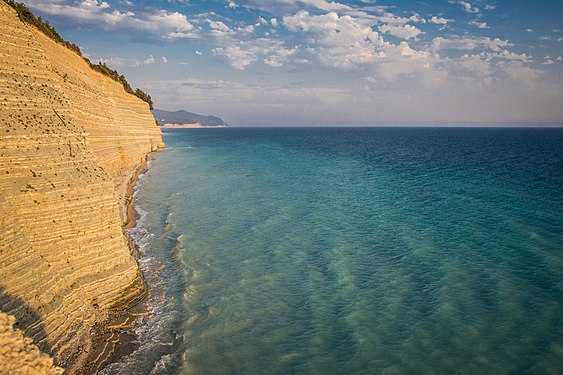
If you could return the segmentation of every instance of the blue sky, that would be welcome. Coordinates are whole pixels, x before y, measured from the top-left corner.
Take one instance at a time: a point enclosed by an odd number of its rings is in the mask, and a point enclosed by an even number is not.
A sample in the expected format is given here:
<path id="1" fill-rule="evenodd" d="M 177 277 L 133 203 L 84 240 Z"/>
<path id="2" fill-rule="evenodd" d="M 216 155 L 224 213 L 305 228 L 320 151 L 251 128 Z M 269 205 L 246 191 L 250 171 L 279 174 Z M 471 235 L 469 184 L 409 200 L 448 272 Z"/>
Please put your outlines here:
<path id="1" fill-rule="evenodd" d="M 388 0 L 331 1 L 327 0 L 213 0 L 209 1 L 181 0 L 157 1 L 33 0 L 23 2 L 37 13 L 49 19 L 64 37 L 80 46 L 86 56 L 95 61 L 103 61 L 127 76 L 130 82 L 151 94 L 157 108 L 168 110 L 183 109 L 197 113 L 218 115 L 232 125 L 260 126 L 279 125 L 493 125 L 520 124 L 563 125 L 563 1 L 481 0 L 392 1 Z"/>

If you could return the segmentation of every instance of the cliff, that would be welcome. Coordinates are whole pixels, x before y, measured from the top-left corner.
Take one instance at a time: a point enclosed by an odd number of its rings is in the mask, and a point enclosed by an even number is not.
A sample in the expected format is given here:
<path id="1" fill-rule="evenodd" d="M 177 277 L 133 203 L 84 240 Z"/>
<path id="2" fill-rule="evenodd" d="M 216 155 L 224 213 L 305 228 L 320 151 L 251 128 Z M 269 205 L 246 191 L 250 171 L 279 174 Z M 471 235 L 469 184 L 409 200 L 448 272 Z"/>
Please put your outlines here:
<path id="1" fill-rule="evenodd" d="M 16 319 L 4 313 L 0 313 L 0 373 L 5 374 L 22 374 L 26 373 L 35 374 L 44 374 L 55 375 L 62 374 L 64 370 L 53 365 L 53 359 L 41 353 L 37 347 L 31 343 L 31 339 L 25 337 L 21 331 L 13 327 Z"/>
<path id="2" fill-rule="evenodd" d="M 123 232 L 118 199 L 124 200 L 124 186 L 149 153 L 163 146 L 161 135 L 147 104 L 136 97 L 125 92 L 122 85 L 92 70 L 80 56 L 50 39 L 31 26 L 23 24 L 12 9 L 0 0 L 0 310 L 16 317 L 16 325 L 44 352 L 53 356 L 57 365 L 64 367 L 72 372 L 81 366 L 91 350 L 91 332 L 94 326 L 106 321 L 113 310 L 127 305 L 142 296 L 143 288 L 135 257 Z"/>

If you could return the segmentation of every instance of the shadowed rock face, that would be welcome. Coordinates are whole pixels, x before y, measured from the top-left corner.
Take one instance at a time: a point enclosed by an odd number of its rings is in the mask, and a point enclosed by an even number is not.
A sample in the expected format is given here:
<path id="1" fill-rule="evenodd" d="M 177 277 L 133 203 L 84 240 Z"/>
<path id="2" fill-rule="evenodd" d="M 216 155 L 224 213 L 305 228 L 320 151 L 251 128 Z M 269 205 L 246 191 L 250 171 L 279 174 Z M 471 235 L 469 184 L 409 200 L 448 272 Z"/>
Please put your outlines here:
<path id="1" fill-rule="evenodd" d="M 51 40 L 33 28 L 21 23 L 12 9 L 0 1 L 0 287 L 4 297 L 0 298 L 0 310 L 18 317 L 19 327 L 41 348 L 53 356 L 58 364 L 71 370 L 76 369 L 86 357 L 91 347 L 90 331 L 94 325 L 106 320 L 111 309 L 136 299 L 142 291 L 137 264 L 122 229 L 116 190 L 149 153 L 163 146 L 160 133 L 146 103 L 124 91 L 122 85 L 94 71 L 76 54 Z"/>
<path id="2" fill-rule="evenodd" d="M 32 308 L 27 305 L 24 300 L 8 293 L 0 286 L 0 305 L 3 310 L 11 311 L 14 315 L 12 317 L 0 312 L 1 320 L 3 324 L 12 326 L 16 329 L 23 329 L 27 331 L 23 332 L 29 337 L 44 337 L 46 336 L 40 315 Z M 45 340 L 40 343 L 41 347 L 39 347 L 40 350 L 47 353 L 52 352 L 48 342 Z"/>
<path id="3" fill-rule="evenodd" d="M 37 347 L 31 343 L 31 339 L 25 338 L 20 330 L 14 328 L 15 318 L 4 313 L 0 313 L 0 373 L 6 374 L 27 373 L 51 375 L 63 374 L 63 369 L 53 365 L 53 359 L 46 355 L 41 353 Z"/>

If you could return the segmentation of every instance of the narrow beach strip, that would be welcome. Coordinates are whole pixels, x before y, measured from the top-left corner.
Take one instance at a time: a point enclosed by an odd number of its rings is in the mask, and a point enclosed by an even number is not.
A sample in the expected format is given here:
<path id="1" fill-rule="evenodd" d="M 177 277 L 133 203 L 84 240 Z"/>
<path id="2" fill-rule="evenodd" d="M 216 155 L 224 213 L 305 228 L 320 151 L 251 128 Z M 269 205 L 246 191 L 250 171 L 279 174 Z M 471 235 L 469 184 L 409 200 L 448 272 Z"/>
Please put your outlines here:
<path id="1" fill-rule="evenodd" d="M 139 276 L 139 284 L 137 289 L 141 290 L 137 299 L 132 301 L 128 300 L 119 301 L 113 309 L 113 314 L 104 325 L 94 328 L 93 335 L 93 350 L 83 371 L 87 374 L 96 374 L 106 366 L 135 351 L 138 347 L 137 339 L 133 330 L 135 326 L 137 317 L 144 315 L 152 317 L 147 304 L 147 290 L 144 277 L 139 264 L 139 253 L 133 240 L 127 231 L 136 225 L 138 215 L 134 208 L 136 199 L 134 193 L 140 175 L 144 173 L 151 158 L 152 153 L 148 153 L 143 161 L 128 174 L 120 177 L 116 184 L 116 189 L 123 229 L 132 253 L 138 264 Z"/>

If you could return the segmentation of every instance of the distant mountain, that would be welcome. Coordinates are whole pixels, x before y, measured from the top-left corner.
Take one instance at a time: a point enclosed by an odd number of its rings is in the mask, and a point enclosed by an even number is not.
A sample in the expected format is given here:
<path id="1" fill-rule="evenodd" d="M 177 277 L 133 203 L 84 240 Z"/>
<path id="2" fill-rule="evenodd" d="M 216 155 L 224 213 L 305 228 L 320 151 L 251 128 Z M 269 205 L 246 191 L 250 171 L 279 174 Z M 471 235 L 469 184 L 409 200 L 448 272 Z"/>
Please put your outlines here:
<path id="1" fill-rule="evenodd" d="M 155 109 L 152 112 L 155 118 L 160 125 L 167 124 L 199 124 L 202 126 L 228 126 L 221 118 L 214 116 L 206 116 L 200 115 L 182 110 L 179 110 L 174 112 Z"/>

